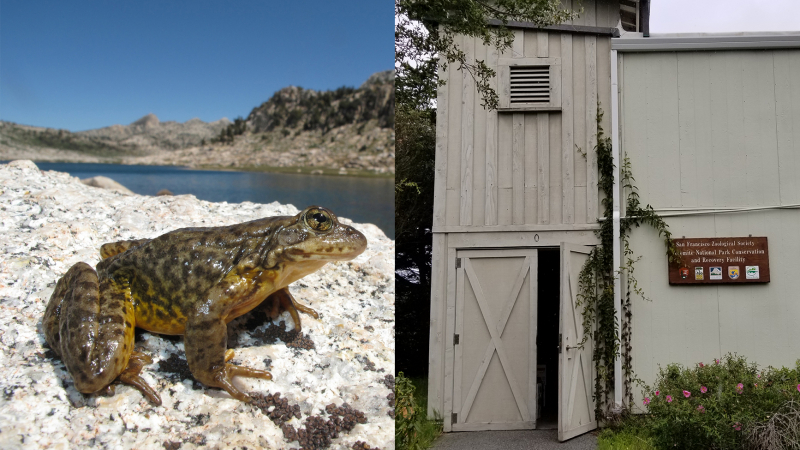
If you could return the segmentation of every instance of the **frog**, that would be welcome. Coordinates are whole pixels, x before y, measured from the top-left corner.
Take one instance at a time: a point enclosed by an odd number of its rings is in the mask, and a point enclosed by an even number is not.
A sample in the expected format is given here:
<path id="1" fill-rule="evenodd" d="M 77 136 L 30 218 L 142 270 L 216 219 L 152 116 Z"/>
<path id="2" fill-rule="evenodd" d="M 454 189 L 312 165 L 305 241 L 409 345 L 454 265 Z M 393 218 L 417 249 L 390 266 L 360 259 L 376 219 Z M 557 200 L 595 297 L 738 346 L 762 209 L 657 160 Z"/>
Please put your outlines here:
<path id="1" fill-rule="evenodd" d="M 115 385 L 124 384 L 136 388 L 155 405 L 161 405 L 161 396 L 140 376 L 144 367 L 154 361 L 150 356 L 134 348 L 134 328 L 139 328 L 158 334 L 183 336 L 186 358 L 193 377 L 205 385 L 222 389 L 235 399 L 248 403 L 252 398 L 232 384 L 232 377 L 239 376 L 271 380 L 269 371 L 232 364 L 233 350 L 227 348 L 227 323 L 259 307 L 271 320 L 288 311 L 298 332 L 302 329 L 298 311 L 319 319 L 315 310 L 298 302 L 287 288 L 291 283 L 322 268 L 329 262 L 353 260 L 367 248 L 366 236 L 351 226 L 341 223 L 331 210 L 318 206 L 310 206 L 294 216 L 269 217 L 228 226 L 178 229 L 152 239 L 127 240 L 105 244 L 100 248 L 101 259 L 94 268 L 84 262 L 75 263 L 57 282 L 44 313 L 42 326 L 47 344 L 63 362 L 77 390 L 85 394 L 113 395 Z"/>

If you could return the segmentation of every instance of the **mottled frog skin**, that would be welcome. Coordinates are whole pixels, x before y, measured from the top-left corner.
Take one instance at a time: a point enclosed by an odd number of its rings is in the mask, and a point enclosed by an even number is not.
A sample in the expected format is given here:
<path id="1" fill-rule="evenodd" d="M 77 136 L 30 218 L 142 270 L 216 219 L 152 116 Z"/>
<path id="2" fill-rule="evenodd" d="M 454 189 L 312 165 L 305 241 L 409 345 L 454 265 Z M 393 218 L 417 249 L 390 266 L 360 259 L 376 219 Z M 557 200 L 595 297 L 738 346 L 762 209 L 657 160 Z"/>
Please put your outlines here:
<path id="1" fill-rule="evenodd" d="M 101 249 L 102 259 L 93 270 L 87 263 L 77 263 L 58 282 L 45 312 L 43 326 L 47 343 L 63 361 L 78 390 L 84 393 L 113 393 L 113 382 L 133 385 L 157 405 L 161 403 L 160 397 L 139 375 L 143 366 L 152 362 L 149 356 L 134 350 L 134 328 L 139 327 L 155 333 L 184 336 L 186 355 L 191 372 L 197 380 L 207 385 L 224 389 L 234 398 L 249 402 L 249 396 L 234 387 L 230 380 L 235 375 L 271 379 L 270 372 L 229 364 L 234 352 L 227 349 L 227 323 L 260 305 L 273 318 L 285 310 L 291 314 L 296 329 L 300 330 L 299 311 L 318 317 L 314 310 L 298 303 L 287 290 L 289 284 L 319 269 L 329 261 L 350 260 L 363 252 L 367 244 L 363 234 L 351 227 L 339 223 L 335 215 L 325 208 L 312 206 L 295 216 L 272 217 L 225 227 L 180 229 L 155 238 L 104 244 Z"/>

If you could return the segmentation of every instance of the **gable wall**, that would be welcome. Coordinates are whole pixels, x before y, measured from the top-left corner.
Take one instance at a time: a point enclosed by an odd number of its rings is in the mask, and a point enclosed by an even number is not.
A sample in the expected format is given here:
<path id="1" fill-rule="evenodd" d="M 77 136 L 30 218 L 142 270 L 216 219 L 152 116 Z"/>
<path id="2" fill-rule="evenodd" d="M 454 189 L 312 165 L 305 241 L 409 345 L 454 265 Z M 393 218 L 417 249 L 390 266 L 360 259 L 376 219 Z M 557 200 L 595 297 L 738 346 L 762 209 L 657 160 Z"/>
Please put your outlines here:
<path id="1" fill-rule="evenodd" d="M 596 161 L 592 150 L 596 143 L 596 110 L 598 99 L 604 112 L 610 109 L 610 37 L 517 28 L 514 48 L 500 56 L 474 38 L 462 38 L 460 43 L 471 59 L 485 60 L 490 67 L 496 68 L 498 60 L 504 58 L 561 58 L 561 72 L 559 89 L 562 102 L 561 111 L 537 112 L 486 111 L 471 76 L 451 64 L 443 75 L 448 82 L 439 92 L 437 147 L 437 172 L 434 214 L 435 231 L 475 232 L 487 226 L 514 229 L 524 226 L 596 223 L 599 209 Z M 610 129 L 607 113 L 602 123 L 605 130 Z M 492 86 L 498 90 L 496 77 Z"/>

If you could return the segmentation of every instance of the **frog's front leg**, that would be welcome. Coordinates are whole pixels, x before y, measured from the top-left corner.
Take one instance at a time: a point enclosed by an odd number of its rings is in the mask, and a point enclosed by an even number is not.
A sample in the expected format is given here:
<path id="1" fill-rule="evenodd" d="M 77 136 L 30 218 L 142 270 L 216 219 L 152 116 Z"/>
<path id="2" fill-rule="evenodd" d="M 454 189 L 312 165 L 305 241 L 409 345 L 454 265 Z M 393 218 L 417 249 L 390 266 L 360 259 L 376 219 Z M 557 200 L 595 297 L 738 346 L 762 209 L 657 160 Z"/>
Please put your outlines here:
<path id="1" fill-rule="evenodd" d="M 301 331 L 301 320 L 298 311 L 308 314 L 318 320 L 319 314 L 313 309 L 298 302 L 290 293 L 288 287 L 286 287 L 275 292 L 268 296 L 266 300 L 259 305 L 258 310 L 264 312 L 271 320 L 275 320 L 283 311 L 288 311 L 294 322 L 296 331 Z"/>
<path id="2" fill-rule="evenodd" d="M 122 382 L 135 385 L 159 405 L 161 399 L 138 376 L 141 365 L 133 369 L 128 364 L 139 360 L 138 356 L 132 361 L 134 338 L 134 312 L 130 299 L 119 286 L 106 277 L 101 281 L 93 268 L 86 263 L 77 263 L 58 282 L 45 312 L 43 323 L 46 341 L 53 351 L 62 359 L 78 390 L 83 393 L 96 393 L 105 389 L 119 377 Z M 139 385 L 147 386 L 147 390 L 143 390 Z"/>
<path id="3" fill-rule="evenodd" d="M 234 376 L 241 376 L 268 379 L 272 378 L 271 374 L 267 371 L 238 366 L 227 363 L 233 356 L 232 350 L 227 351 L 227 326 L 221 315 L 217 314 L 212 306 L 206 305 L 188 318 L 184 336 L 186 355 L 191 372 L 196 379 L 206 385 L 221 388 L 228 392 L 233 398 L 247 402 L 251 400 L 249 396 L 236 388 L 231 381 Z"/>

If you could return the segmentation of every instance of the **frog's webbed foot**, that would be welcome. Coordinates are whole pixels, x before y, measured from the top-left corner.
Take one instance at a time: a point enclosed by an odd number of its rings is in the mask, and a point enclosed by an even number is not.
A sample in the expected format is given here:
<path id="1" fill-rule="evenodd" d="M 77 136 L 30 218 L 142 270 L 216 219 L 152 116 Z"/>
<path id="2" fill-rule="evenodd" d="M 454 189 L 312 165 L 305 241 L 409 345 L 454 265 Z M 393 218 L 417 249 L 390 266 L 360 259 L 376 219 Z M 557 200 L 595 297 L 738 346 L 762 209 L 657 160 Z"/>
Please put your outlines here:
<path id="1" fill-rule="evenodd" d="M 228 349 L 225 354 L 225 365 L 224 369 L 217 372 L 214 377 L 218 387 L 222 388 L 234 398 L 246 402 L 250 402 L 251 398 L 246 394 L 237 389 L 231 382 L 232 377 L 239 376 L 271 380 L 272 376 L 270 372 L 263 370 L 250 368 L 226 363 L 234 357 L 234 350 Z"/>
<path id="2" fill-rule="evenodd" d="M 145 380 L 140 375 L 141 371 L 144 366 L 153 362 L 151 357 L 143 353 L 134 350 L 130 357 L 128 365 L 120 374 L 117 379 L 118 382 L 132 386 L 139 390 L 141 393 L 157 406 L 162 404 L 159 394 L 147 384 Z"/>
<path id="3" fill-rule="evenodd" d="M 313 309 L 298 302 L 291 294 L 287 288 L 283 288 L 270 295 L 262 304 L 261 310 L 265 312 L 271 320 L 275 319 L 284 311 L 288 311 L 294 322 L 296 331 L 301 331 L 301 322 L 298 311 L 308 314 L 318 320 L 319 314 Z"/>
<path id="4" fill-rule="evenodd" d="M 251 400 L 249 396 L 235 387 L 231 381 L 234 376 L 240 376 L 258 378 L 269 380 L 273 377 L 268 371 L 239 366 L 228 363 L 234 356 L 234 350 L 226 349 L 227 343 L 226 323 L 220 319 L 206 319 L 201 315 L 195 324 L 195 317 L 188 320 L 184 339 L 186 351 L 187 361 L 194 377 L 205 385 L 222 388 L 234 398 L 247 403 Z"/>

